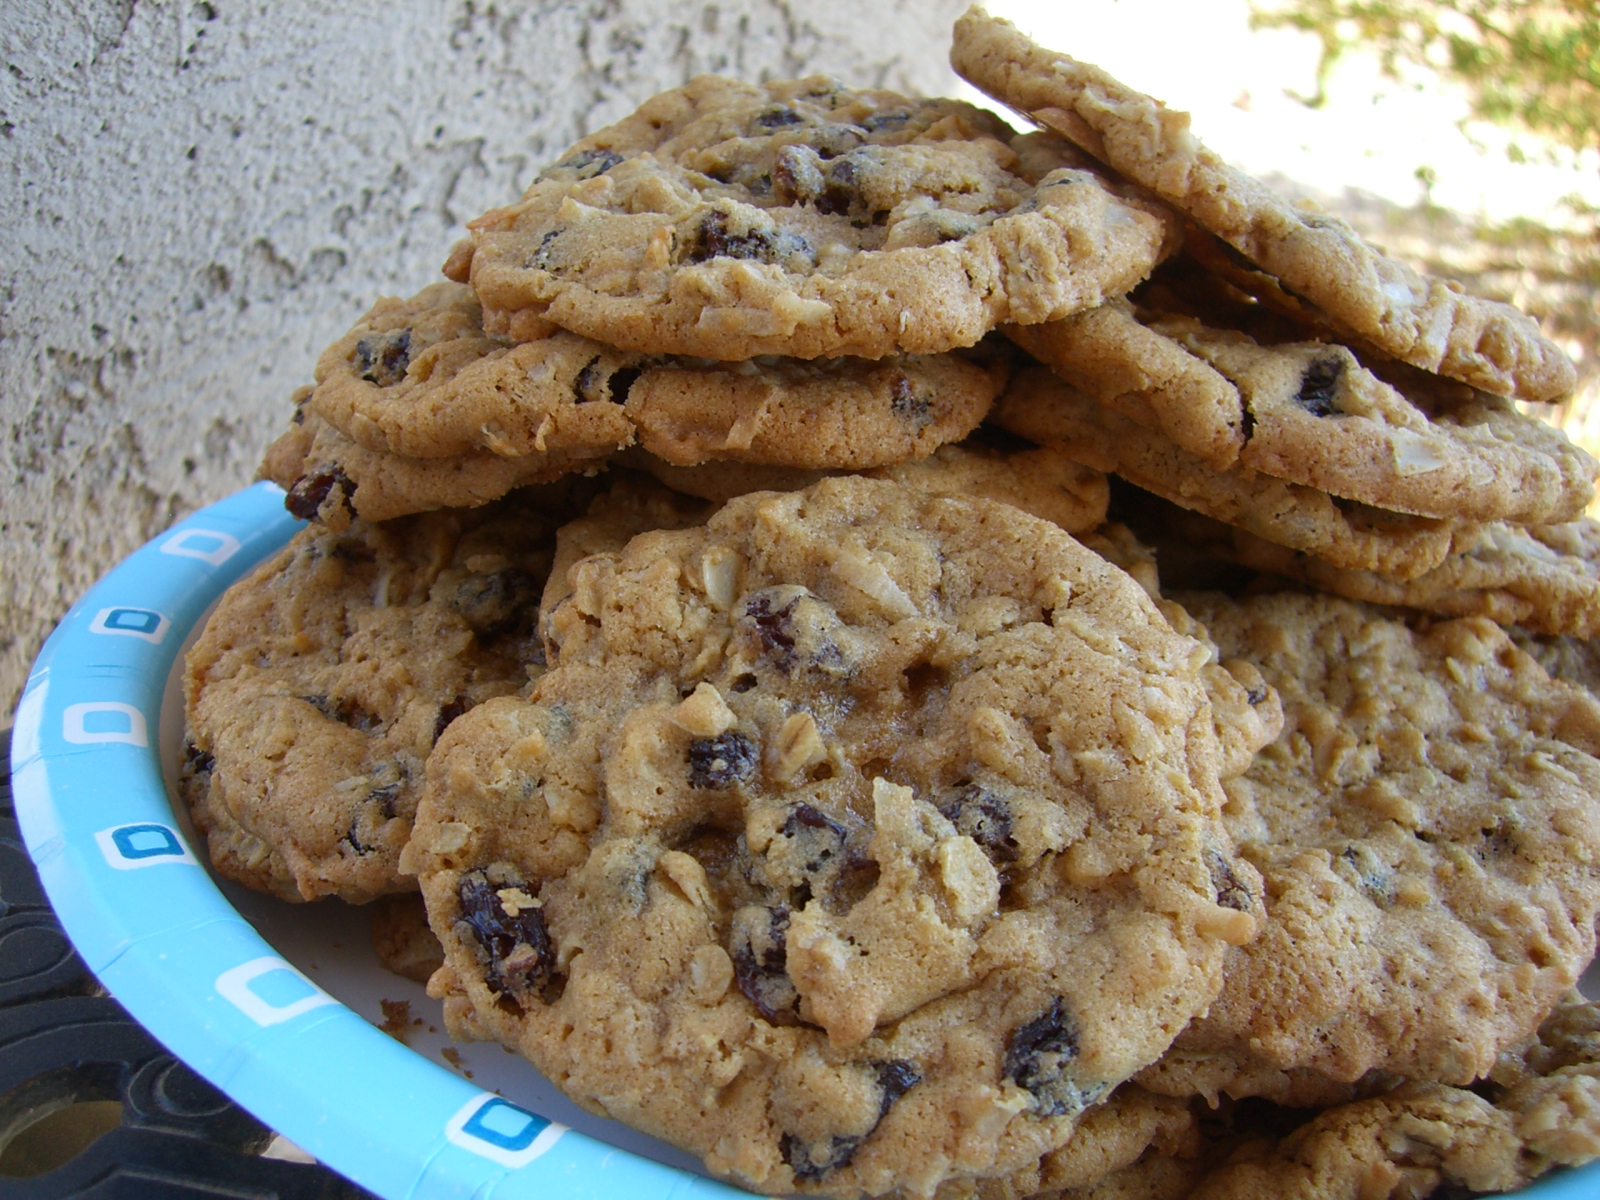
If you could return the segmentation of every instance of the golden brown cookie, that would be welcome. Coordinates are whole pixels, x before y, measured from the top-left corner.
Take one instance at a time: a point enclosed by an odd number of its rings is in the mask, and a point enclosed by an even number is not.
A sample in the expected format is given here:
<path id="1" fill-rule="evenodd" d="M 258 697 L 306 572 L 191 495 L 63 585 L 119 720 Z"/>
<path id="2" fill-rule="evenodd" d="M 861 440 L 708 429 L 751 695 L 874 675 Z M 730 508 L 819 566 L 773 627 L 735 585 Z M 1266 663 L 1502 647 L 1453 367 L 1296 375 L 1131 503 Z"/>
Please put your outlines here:
<path id="1" fill-rule="evenodd" d="M 649 101 L 630 117 L 581 141 L 532 185 L 520 201 L 472 221 L 474 250 L 452 259 L 453 278 L 470 281 L 483 300 L 488 328 L 526 341 L 553 324 L 626 349 L 733 360 L 771 353 L 801 357 L 935 352 L 974 344 L 998 323 L 1052 320 L 1124 292 L 1148 273 L 1176 230 L 1159 206 L 1125 199 L 1094 173 L 1064 162 L 1041 174 L 1036 151 L 1023 163 L 1009 144 L 1014 132 L 990 114 L 958 101 L 911 99 L 883 91 L 856 91 L 819 76 L 756 86 L 703 75 Z"/>
<path id="2" fill-rule="evenodd" d="M 1446 521 L 1377 509 L 1241 467 L 1218 472 L 1153 431 L 1084 396 L 1041 366 L 1019 370 L 993 412 L 995 424 L 1037 443 L 1061 447 L 1086 465 L 1117 475 L 1176 504 L 1241 527 L 1275 543 L 1357 569 L 1386 571 L 1406 578 L 1421 574 L 1443 561 L 1451 546 L 1455 529 Z"/>
<path id="3" fill-rule="evenodd" d="M 1507 400 L 1397 364 L 1367 365 L 1345 346 L 1306 338 L 1303 332 L 1274 330 L 1278 340 L 1147 305 L 1115 302 L 1056 323 L 1015 329 L 1014 338 L 1074 386 L 1219 469 L 1244 468 L 1381 509 L 1462 521 L 1559 522 L 1579 517 L 1592 498 L 1597 463 L 1554 427 L 1520 412 Z"/>
<path id="4" fill-rule="evenodd" d="M 283 550 L 228 591 L 187 656 L 185 678 L 189 747 L 181 790 L 220 874 L 294 901 L 332 895 L 357 903 L 416 886 L 395 865 L 411 829 L 425 759 L 449 722 L 488 698 L 514 693 L 544 668 L 537 632 L 538 599 L 548 573 L 564 497 L 530 492 L 472 512 L 443 512 L 382 524 L 356 521 L 339 534 L 315 525 L 299 532 Z"/>
<path id="5" fill-rule="evenodd" d="M 641 358 L 559 330 L 520 346 L 484 332 L 480 302 L 469 287 L 439 281 L 407 299 L 383 298 L 321 356 L 316 369 L 316 385 L 306 407 L 347 437 L 375 452 L 420 459 L 450 458 L 487 451 L 506 459 L 558 452 L 601 456 L 632 443 L 634 433 L 621 405 L 639 372 Z"/>
<path id="6" fill-rule="evenodd" d="M 454 1030 L 514 1045 L 583 1102 L 702 1155 L 715 1172 L 773 1192 L 924 1194 L 944 1180 L 1006 1179 L 1065 1142 L 1084 1110 L 1161 1049 L 1210 998 L 1222 945 L 1249 938 L 1260 897 L 1220 831 L 1219 748 L 1202 672 L 1211 657 L 1197 641 L 1175 634 L 1135 582 L 1053 526 L 1004 504 L 930 494 L 888 482 L 841 476 L 797 493 L 759 493 L 729 502 L 701 528 L 653 532 L 568 568 L 572 592 L 545 625 L 555 665 L 526 700 L 509 698 L 475 709 L 430 758 L 428 795 L 405 863 L 419 875 L 448 963 L 432 982 Z"/>
<path id="7" fill-rule="evenodd" d="M 1600 913 L 1600 704 L 1586 692 L 1552 680 L 1491 621 L 1467 618 L 1414 629 L 1377 609 L 1332 597 L 1284 593 L 1231 600 L 1215 593 L 1179 597 L 1226 656 L 1252 662 L 1282 698 L 1284 730 L 1228 788 L 1227 821 L 1240 851 L 1266 879 L 1267 917 L 1254 943 L 1229 951 L 1223 993 L 1139 1082 L 1164 1094 L 1258 1095 L 1294 1105 L 1340 1099 L 1372 1073 L 1465 1086 L 1490 1071 L 1499 1053 L 1531 1036 L 1550 1007 L 1572 986 L 1595 952 L 1595 916 Z"/>
<path id="8" fill-rule="evenodd" d="M 508 459 L 487 451 L 446 458 L 408 458 L 371 449 L 352 440 L 314 414 L 297 407 L 289 427 L 270 448 L 261 473 L 286 490 L 285 507 L 294 515 L 340 532 L 355 518 L 377 522 L 445 508 L 467 509 L 484 505 L 519 488 L 542 484 L 576 486 L 575 477 L 604 468 L 606 456 L 557 452 Z"/>
<path id="9" fill-rule="evenodd" d="M 1519 625 L 1534 633 L 1589 639 L 1600 635 L 1600 524 L 1588 518 L 1559 525 L 1522 527 L 1499 523 L 1461 529 L 1454 536 L 1450 553 L 1436 566 L 1416 578 L 1400 579 L 1374 571 L 1342 569 L 1310 555 L 1294 553 L 1238 530 L 1231 531 L 1224 550 L 1244 565 L 1299 580 L 1331 593 L 1373 603 L 1417 609 L 1446 616 L 1484 616 L 1505 625 Z"/>
<path id="10" fill-rule="evenodd" d="M 350 439 L 377 453 L 417 459 L 447 459 L 492 453 L 502 459 L 532 462 L 544 456 L 604 457 L 637 441 L 672 464 L 691 465 L 712 457 L 794 467 L 861 468 L 924 456 L 941 443 L 961 438 L 979 422 L 1005 381 L 1005 360 L 996 354 L 977 360 L 947 355 L 894 355 L 880 361 L 840 358 L 813 361 L 770 358 L 734 364 L 625 352 L 558 329 L 520 345 L 484 332 L 477 296 L 466 286 L 439 282 L 407 300 L 383 299 L 322 356 L 308 409 Z"/>
<path id="11" fill-rule="evenodd" d="M 941 445 L 965 438 L 982 420 L 1006 381 L 1005 357 L 993 354 L 981 363 L 950 354 L 896 355 L 877 361 L 850 358 L 762 360 L 740 364 L 682 363 L 645 372 L 629 391 L 626 411 L 642 448 L 673 466 L 694 466 L 714 459 L 804 470 L 861 470 L 925 458 Z"/>
<path id="12" fill-rule="evenodd" d="M 1575 368 L 1563 351 L 1541 335 L 1535 321 L 1511 306 L 1468 295 L 1455 283 L 1429 278 L 1366 244 L 1347 224 L 1330 215 L 1295 207 L 1254 178 L 1224 162 L 1191 133 L 1189 116 L 1125 86 L 1101 70 L 1035 44 L 1013 26 L 974 7 L 956 23 L 951 60 L 958 74 L 1041 125 L 1059 132 L 1125 176 L 1181 210 L 1341 328 L 1400 360 L 1497 394 L 1541 402 L 1563 398 L 1575 386 Z"/>

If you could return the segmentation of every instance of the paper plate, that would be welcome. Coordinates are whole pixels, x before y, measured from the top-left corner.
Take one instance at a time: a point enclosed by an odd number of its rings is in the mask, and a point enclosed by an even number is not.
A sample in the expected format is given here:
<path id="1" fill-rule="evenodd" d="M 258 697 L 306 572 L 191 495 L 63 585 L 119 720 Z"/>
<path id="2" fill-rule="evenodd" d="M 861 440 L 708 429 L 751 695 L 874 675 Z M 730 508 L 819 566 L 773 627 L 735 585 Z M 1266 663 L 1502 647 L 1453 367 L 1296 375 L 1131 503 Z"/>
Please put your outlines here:
<path id="1" fill-rule="evenodd" d="M 46 644 L 26 684 L 12 735 L 12 783 L 19 824 L 51 902 L 87 965 L 115 997 L 176 1055 L 268 1125 L 329 1166 L 387 1200 L 451 1197 L 617 1200 L 739 1197 L 747 1194 L 695 1173 L 690 1157 L 577 1109 L 523 1061 L 492 1045 L 450 1046 L 437 1007 L 418 987 L 379 968 L 361 911 L 336 904 L 287 905 L 213 879 L 194 847 L 187 821 L 173 806 L 167 780 L 182 734 L 182 702 L 174 683 L 182 650 L 222 591 L 301 527 L 283 510 L 281 489 L 263 482 L 192 515 L 133 554 L 104 578 L 70 611 Z M 1591 1200 L 1600 1193 L 1600 1164 L 1548 1176 L 1520 1194 L 1545 1200 Z M 404 1042 L 376 1027 L 386 1021 Z"/>

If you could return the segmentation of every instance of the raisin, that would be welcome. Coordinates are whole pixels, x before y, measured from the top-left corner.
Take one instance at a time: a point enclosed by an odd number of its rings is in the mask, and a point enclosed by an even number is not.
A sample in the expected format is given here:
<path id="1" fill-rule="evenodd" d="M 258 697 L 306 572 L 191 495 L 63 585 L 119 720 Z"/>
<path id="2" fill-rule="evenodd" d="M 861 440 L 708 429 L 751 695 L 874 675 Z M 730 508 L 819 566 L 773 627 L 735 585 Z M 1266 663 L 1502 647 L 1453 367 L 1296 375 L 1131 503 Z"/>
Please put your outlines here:
<path id="1" fill-rule="evenodd" d="M 527 890 L 521 882 L 491 883 L 483 871 L 477 870 L 463 874 L 457 889 L 460 914 L 456 925 L 465 927 L 478 946 L 488 967 L 486 980 L 494 991 L 510 994 L 520 1001 L 540 995 L 556 978 L 553 949 L 540 907 L 519 907 L 515 917 L 509 914 L 498 892 L 513 887 Z"/>
<path id="2" fill-rule="evenodd" d="M 371 732 L 380 728 L 383 724 L 382 718 L 366 709 L 359 702 L 352 699 L 346 699 L 337 704 L 330 715 L 336 720 L 361 732 Z"/>
<path id="3" fill-rule="evenodd" d="M 1254 906 L 1249 890 L 1233 871 L 1231 864 L 1225 856 L 1213 849 L 1207 849 L 1205 855 L 1217 903 L 1221 906 L 1248 913 Z"/>
<path id="4" fill-rule="evenodd" d="M 855 126 L 840 124 L 827 124 L 814 127 L 806 132 L 806 141 L 822 159 L 829 160 L 839 157 L 860 146 L 863 140 L 863 131 Z"/>
<path id="5" fill-rule="evenodd" d="M 353 497 L 356 486 L 342 468 L 336 465 L 327 471 L 299 478 L 285 495 L 285 507 L 293 516 L 306 521 L 314 520 L 323 506 L 336 489 L 345 508 L 354 516 Z"/>
<path id="6" fill-rule="evenodd" d="M 807 1143 L 785 1132 L 780 1139 L 780 1152 L 798 1180 L 815 1181 L 831 1170 L 848 1165 L 861 1145 L 870 1137 L 889 1110 L 904 1094 L 921 1081 L 921 1076 L 914 1063 L 907 1060 L 893 1060 L 867 1064 L 876 1075 L 881 1094 L 878 1116 L 871 1130 L 859 1135 L 835 1135 L 820 1143 Z"/>
<path id="7" fill-rule="evenodd" d="M 376 849 L 376 842 L 363 842 L 364 835 L 360 830 L 364 813 L 359 811 L 353 816 L 344 839 L 352 848 L 356 854 L 364 856 Z"/>
<path id="8" fill-rule="evenodd" d="M 747 599 L 739 622 L 743 636 L 754 641 L 761 655 L 787 674 L 792 674 L 802 666 L 833 676 L 844 676 L 851 672 L 856 657 L 838 614 L 827 604 L 797 585 L 784 585 L 755 592 Z"/>
<path id="9" fill-rule="evenodd" d="M 1357 885 L 1376 903 L 1383 907 L 1391 906 L 1396 898 L 1395 880 L 1390 869 L 1369 847 L 1352 845 L 1346 847 L 1340 854 L 1340 860 L 1355 872 Z"/>
<path id="10" fill-rule="evenodd" d="M 798 1180 L 817 1181 L 828 1172 L 848 1164 L 864 1138 L 834 1136 L 819 1144 L 809 1144 L 785 1132 L 780 1139 L 780 1152 L 784 1161 L 791 1169 Z"/>
<path id="11" fill-rule="evenodd" d="M 1246 694 L 1247 702 L 1253 707 L 1259 705 L 1267 699 L 1269 694 L 1269 688 L 1264 684 L 1259 687 L 1247 689 Z"/>
<path id="12" fill-rule="evenodd" d="M 183 769 L 192 775 L 209 774 L 214 770 L 214 756 L 208 752 L 201 749 L 192 742 L 186 742 L 184 749 Z"/>
<path id="13" fill-rule="evenodd" d="M 1012 819 L 1009 805 L 1005 799 L 974 782 L 969 782 L 939 800 L 937 807 L 941 814 L 955 826 L 958 832 L 972 839 L 993 862 L 1012 862 L 1018 857 L 1018 846 L 1012 835 Z"/>
<path id="14" fill-rule="evenodd" d="M 773 609 L 771 596 L 757 593 L 746 605 L 746 614 L 754 625 L 763 650 L 770 654 L 780 668 L 786 671 L 792 668 L 795 662 L 796 639 L 792 619 L 798 600 L 798 595 L 781 607 Z"/>
<path id="15" fill-rule="evenodd" d="M 859 194 L 857 166 L 850 156 L 831 160 L 826 169 L 826 182 L 822 196 L 815 202 L 819 211 L 834 215 L 848 215 Z"/>
<path id="16" fill-rule="evenodd" d="M 606 394 L 604 388 L 605 378 L 597 368 L 601 360 L 599 356 L 594 356 L 579 372 L 574 381 L 573 387 L 576 403 L 580 404 L 593 402 L 603 399 Z"/>
<path id="17" fill-rule="evenodd" d="M 744 736 L 735 732 L 728 732 L 713 738 L 694 739 L 688 749 L 689 781 L 691 787 L 706 789 L 724 789 L 749 778 L 754 774 L 757 764 L 757 753 L 754 744 Z"/>
<path id="18" fill-rule="evenodd" d="M 727 877 L 741 868 L 743 856 L 741 840 L 737 834 L 710 824 L 704 824 L 695 827 L 677 843 L 676 849 L 691 856 L 705 869 L 708 876 L 715 879 Z"/>
<path id="19" fill-rule="evenodd" d="M 574 171 L 579 180 L 592 178 L 604 173 L 623 161 L 622 156 L 609 149 L 603 148 L 592 148 L 566 156 L 541 173 L 539 179 L 545 179 L 557 171 L 566 170 Z"/>
<path id="20" fill-rule="evenodd" d="M 815 253 L 809 242 L 801 236 L 770 229 L 758 229 L 743 233 L 730 232 L 728 215 L 714 209 L 703 218 L 697 236 L 691 246 L 689 256 L 693 262 L 703 262 L 716 257 L 727 257 L 773 264 L 797 254 L 815 262 Z"/>
<path id="21" fill-rule="evenodd" d="M 370 732 L 382 725 L 381 718 L 367 710 L 357 701 L 350 699 L 335 700 L 326 695 L 309 695 L 297 697 L 311 705 L 325 717 L 363 732 Z"/>
<path id="22" fill-rule="evenodd" d="M 458 717 L 465 713 L 471 705 L 470 699 L 464 695 L 459 694 L 452 700 L 440 706 L 436 720 L 432 740 L 435 744 L 451 723 Z"/>
<path id="23" fill-rule="evenodd" d="M 789 907 L 781 905 L 773 907 L 748 906 L 735 912 L 730 933 L 730 953 L 739 989 L 755 1006 L 764 1019 L 775 1025 L 793 1025 L 798 1023 L 799 995 L 786 970 L 786 938 L 790 915 Z"/>
<path id="24" fill-rule="evenodd" d="M 891 1060 L 873 1064 L 883 1093 L 880 1111 L 880 1118 L 915 1085 L 921 1082 L 921 1076 L 914 1063 L 908 1060 Z"/>
<path id="25" fill-rule="evenodd" d="M 804 119 L 798 112 L 785 105 L 773 105 L 761 111 L 754 119 L 754 123 L 758 128 L 769 130 L 791 126 L 802 123 Z"/>
<path id="26" fill-rule="evenodd" d="M 401 381 L 405 376 L 410 361 L 411 331 L 407 329 L 393 333 L 377 334 L 358 340 L 354 351 L 361 368 L 361 378 L 380 387 L 389 387 Z"/>
<path id="27" fill-rule="evenodd" d="M 894 109 L 869 115 L 862 119 L 861 127 L 871 133 L 897 130 L 903 127 L 911 118 L 912 114 L 909 109 Z"/>
<path id="28" fill-rule="evenodd" d="M 824 870 L 843 848 L 846 840 L 846 830 L 822 812 L 809 804 L 801 804 L 792 810 L 778 834 L 796 845 L 804 872 L 813 873 Z"/>
<path id="29" fill-rule="evenodd" d="M 520 568 L 512 567 L 487 574 L 472 574 L 461 580 L 450 600 L 451 606 L 473 630 L 481 641 L 491 641 L 517 629 L 530 628 L 537 615 L 537 605 L 541 590 L 537 580 Z"/>
<path id="30" fill-rule="evenodd" d="M 772 178 L 774 194 L 779 203 L 787 205 L 812 203 L 823 194 L 825 183 L 817 153 L 809 147 L 797 145 L 787 145 L 780 148 L 776 154 Z"/>
<path id="31" fill-rule="evenodd" d="M 1009 1041 L 1004 1061 L 1004 1078 L 1011 1080 L 1035 1097 L 1039 1116 L 1059 1115 L 1083 1108 L 1083 1093 L 1071 1078 L 1066 1068 L 1078 1053 L 1078 1033 L 1076 1023 L 1061 997 L 1056 997 L 1048 1011 L 1014 1031 Z"/>
<path id="32" fill-rule="evenodd" d="M 531 268 L 543 270 L 548 269 L 554 241 L 559 237 L 561 230 L 554 229 L 548 231 L 542 236 L 539 244 L 527 261 L 526 265 Z"/>
<path id="33" fill-rule="evenodd" d="M 914 388 L 909 378 L 902 374 L 895 374 L 890 387 L 892 412 L 902 420 L 926 422 L 932 403 L 927 397 L 919 395 Z"/>
<path id="34" fill-rule="evenodd" d="M 1337 388 L 1346 364 L 1340 357 L 1314 359 L 1306 368 L 1303 374 L 1300 388 L 1295 397 L 1297 403 L 1307 412 L 1314 416 L 1323 417 L 1337 414 L 1341 411 L 1337 404 Z"/>

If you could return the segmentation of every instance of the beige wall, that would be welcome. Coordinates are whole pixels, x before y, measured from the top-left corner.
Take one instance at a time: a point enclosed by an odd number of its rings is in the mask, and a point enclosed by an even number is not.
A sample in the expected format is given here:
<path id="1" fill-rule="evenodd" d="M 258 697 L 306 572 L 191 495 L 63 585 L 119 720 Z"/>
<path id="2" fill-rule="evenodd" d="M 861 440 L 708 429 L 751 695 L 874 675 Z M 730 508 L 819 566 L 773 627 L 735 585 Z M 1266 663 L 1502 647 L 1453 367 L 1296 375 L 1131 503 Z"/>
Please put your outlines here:
<path id="1" fill-rule="evenodd" d="M 732 0 L 720 4 L 658 0 L 307 3 L 303 0 L 78 0 L 5 0 L 0 15 L 0 365 L 0 490 L 0 726 L 6 725 L 31 661 L 55 620 L 105 570 L 178 516 L 244 485 L 320 350 L 382 294 L 408 294 L 432 279 L 465 219 L 514 196 L 568 142 L 624 114 L 649 94 L 707 70 L 755 79 L 824 71 L 852 82 L 937 94 L 955 85 L 945 61 L 949 25 L 966 0 Z"/>

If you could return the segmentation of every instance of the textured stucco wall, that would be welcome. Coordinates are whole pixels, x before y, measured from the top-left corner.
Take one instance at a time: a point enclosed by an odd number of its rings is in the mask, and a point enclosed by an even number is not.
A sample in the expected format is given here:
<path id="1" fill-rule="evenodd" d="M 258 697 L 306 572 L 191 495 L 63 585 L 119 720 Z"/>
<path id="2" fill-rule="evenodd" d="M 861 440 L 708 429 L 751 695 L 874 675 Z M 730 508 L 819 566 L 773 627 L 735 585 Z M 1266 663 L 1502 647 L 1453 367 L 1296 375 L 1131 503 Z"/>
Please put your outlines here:
<path id="1" fill-rule="evenodd" d="M 754 80 L 824 71 L 852 83 L 939 94 L 955 86 L 945 61 L 950 24 L 966 0 L 731 0 L 719 4 L 665 0 L 592 0 L 582 3 L 355 0 L 336 4 L 289 0 L 4 0 L 0 15 L 0 421 L 5 433 L 0 518 L 0 726 L 6 724 L 31 660 L 54 621 L 109 566 L 176 518 L 245 484 L 320 350 L 382 294 L 408 294 L 432 279 L 465 220 L 518 194 L 542 164 L 574 139 L 625 114 L 648 95 L 707 70 Z"/>

